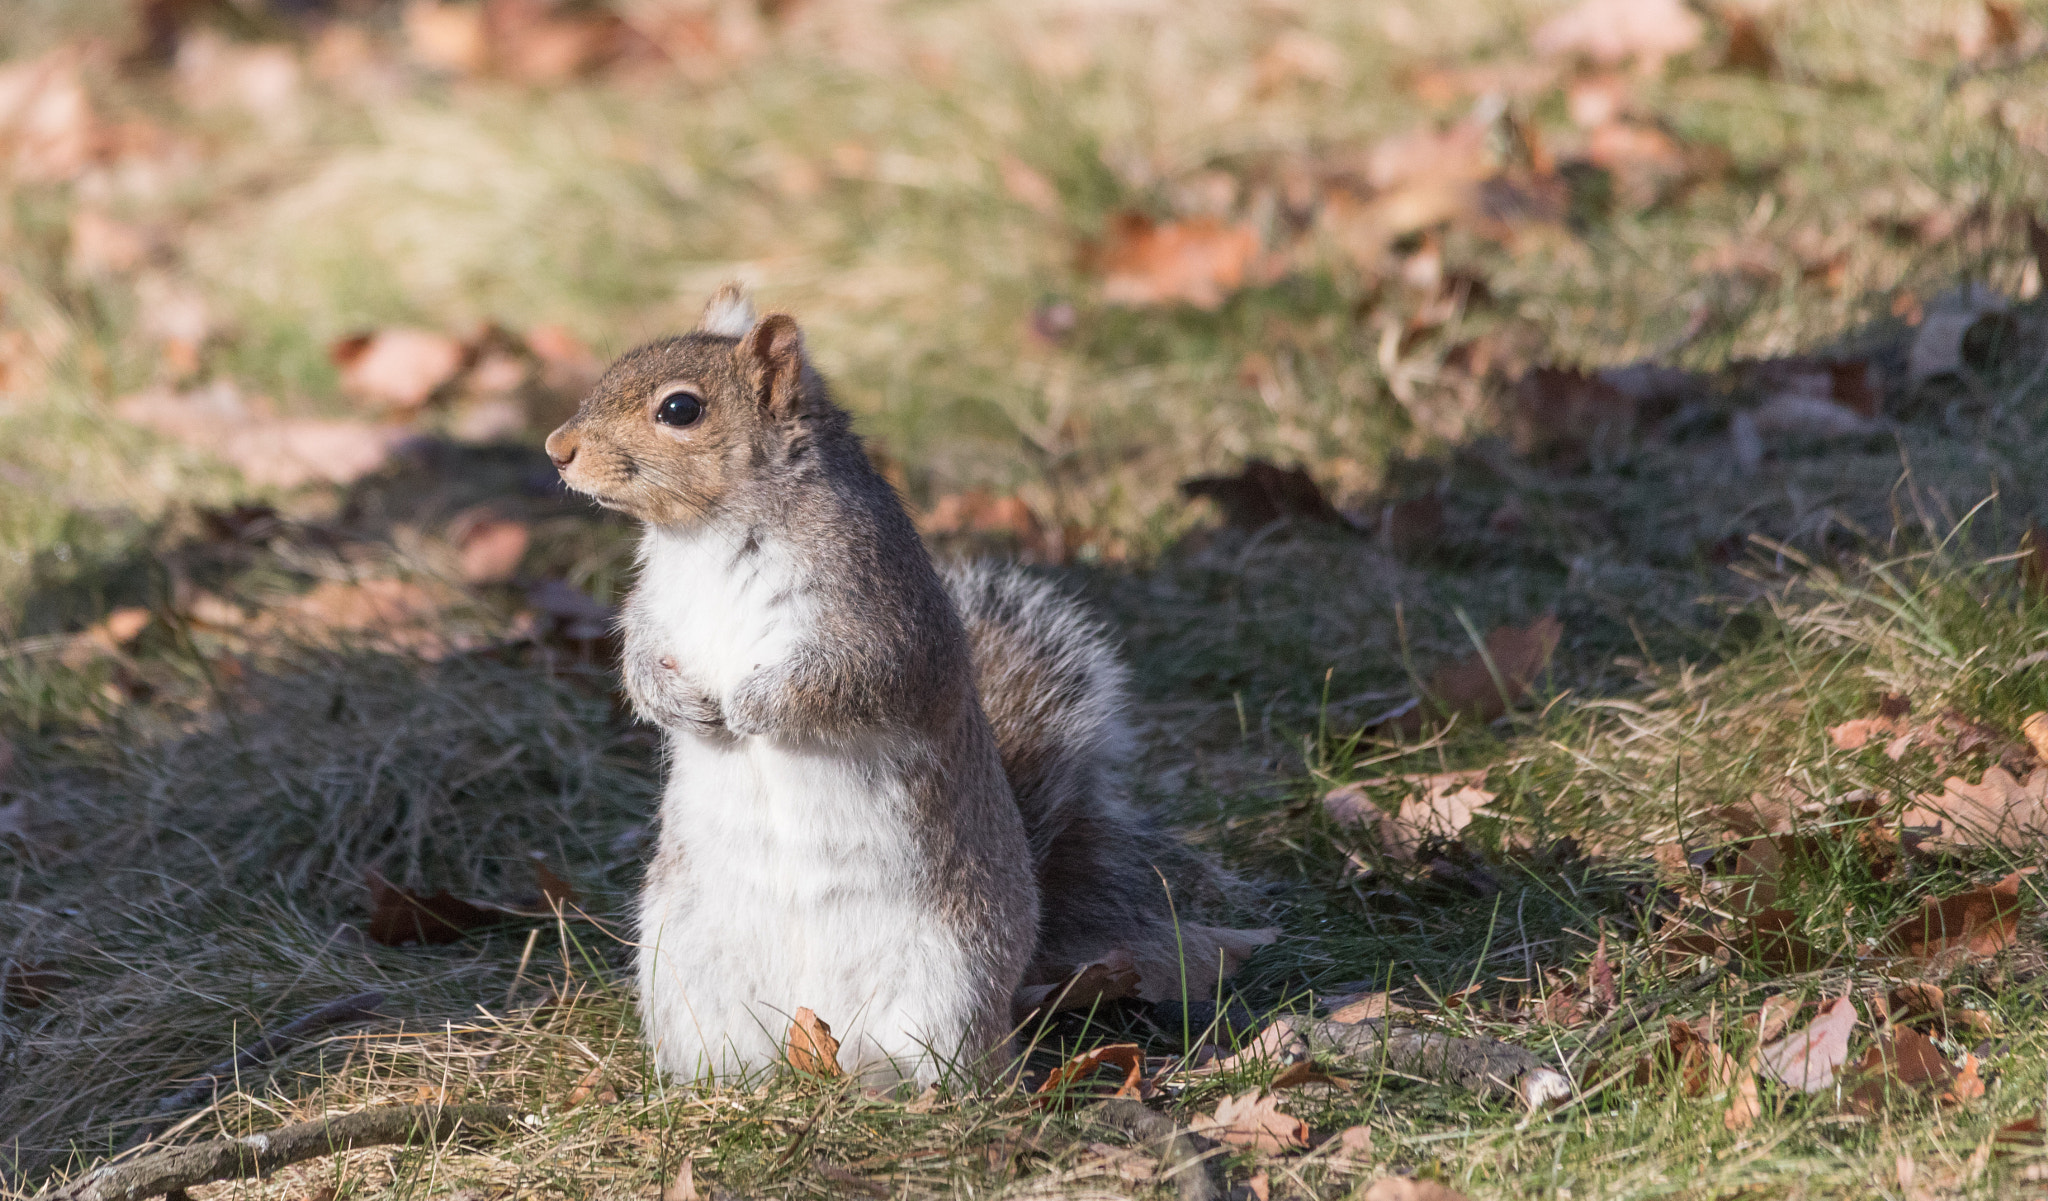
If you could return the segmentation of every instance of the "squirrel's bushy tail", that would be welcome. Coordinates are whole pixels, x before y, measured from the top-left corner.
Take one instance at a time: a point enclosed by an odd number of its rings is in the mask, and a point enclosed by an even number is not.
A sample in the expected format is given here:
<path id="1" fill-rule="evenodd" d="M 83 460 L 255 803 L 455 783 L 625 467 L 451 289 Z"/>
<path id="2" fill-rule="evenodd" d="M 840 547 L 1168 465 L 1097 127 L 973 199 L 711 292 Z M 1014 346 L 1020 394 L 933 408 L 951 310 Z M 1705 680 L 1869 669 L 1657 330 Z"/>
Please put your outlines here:
<path id="1" fill-rule="evenodd" d="M 1129 715 L 1129 676 L 1112 633 L 1059 587 L 1006 564 L 972 563 L 947 567 L 944 578 L 969 634 L 981 698 L 1030 841 L 1041 893 L 1041 932 L 1027 983 L 1055 983 L 1076 968 L 1120 949 L 1130 954 L 1140 970 L 1140 995 L 1154 1000 L 1179 995 L 1183 967 L 1191 992 L 1214 979 L 1217 944 L 1236 932 L 1175 922 L 1166 880 L 1181 914 L 1216 893 L 1221 873 L 1132 805 L 1128 772 L 1138 750 Z M 1234 958 L 1249 952 L 1230 947 Z"/>

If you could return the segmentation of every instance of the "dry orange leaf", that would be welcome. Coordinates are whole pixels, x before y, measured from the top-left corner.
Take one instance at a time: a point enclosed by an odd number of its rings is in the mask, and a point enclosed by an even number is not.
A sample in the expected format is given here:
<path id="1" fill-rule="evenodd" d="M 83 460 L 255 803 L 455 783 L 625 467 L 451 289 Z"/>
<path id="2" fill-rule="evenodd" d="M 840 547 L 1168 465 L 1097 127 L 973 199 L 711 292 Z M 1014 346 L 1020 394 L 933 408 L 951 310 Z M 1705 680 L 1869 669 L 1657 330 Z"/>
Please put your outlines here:
<path id="1" fill-rule="evenodd" d="M 790 1066 L 797 1071 L 816 1076 L 838 1077 L 844 1074 L 837 1060 L 840 1047 L 828 1024 L 807 1007 L 799 1007 L 785 1039 L 786 1057 Z"/>
<path id="2" fill-rule="evenodd" d="M 455 338 L 432 331 L 412 328 L 394 328 L 346 337 L 334 343 L 328 353 L 340 372 L 344 390 L 382 408 L 405 410 L 417 408 L 458 375 L 469 358 L 468 348 Z"/>
<path id="3" fill-rule="evenodd" d="M 659 1201 L 702 1201 L 701 1195 L 695 1185 L 692 1161 L 686 1158 L 681 1163 L 675 1176 L 662 1187 Z"/>
<path id="4" fill-rule="evenodd" d="M 1436 709 L 1445 715 L 1460 714 L 1484 724 L 1505 714 L 1509 706 L 1523 699 L 1547 666 L 1562 637 L 1561 621 L 1548 613 L 1526 627 L 1498 627 L 1484 636 L 1485 655 L 1475 654 L 1438 670 L 1430 679 L 1426 692 Z"/>
<path id="5" fill-rule="evenodd" d="M 1214 310 L 1247 281 L 1261 249 L 1257 230 L 1203 216 L 1158 225 L 1142 214 L 1124 213 L 1115 218 L 1099 260 L 1104 272 L 1103 297 L 1111 304 L 1139 306 L 1182 303 Z"/>
<path id="6" fill-rule="evenodd" d="M 1906 827 L 1927 832 L 1923 837 L 1958 848 L 1997 846 L 2023 852 L 2038 848 L 2048 836 L 2048 767 L 2034 769 L 2023 783 L 2001 766 L 1988 767 L 1979 783 L 1973 785 L 1956 776 L 1946 779 L 1942 794 L 1923 794 L 1901 819 Z"/>
<path id="7" fill-rule="evenodd" d="M 1382 1019 L 1392 1014 L 1415 1012 L 1412 1008 L 1394 1001 L 1389 993 L 1382 991 L 1370 993 L 1351 999 L 1331 1012 L 1328 1020 L 1346 1024 L 1355 1024 L 1363 1021 Z"/>
<path id="8" fill-rule="evenodd" d="M 1828 1003 L 1806 1028 L 1779 1041 L 1760 1047 L 1757 1053 L 1758 1065 L 1764 1073 L 1780 1083 L 1809 1093 L 1823 1091 L 1833 1086 L 1837 1071 L 1847 1059 L 1849 1038 L 1858 1021 L 1852 1001 L 1845 996 Z"/>
<path id="9" fill-rule="evenodd" d="M 1214 1112 L 1190 1126 L 1198 1133 L 1227 1145 L 1273 1154 L 1306 1147 L 1309 1141 L 1309 1130 L 1305 1122 L 1279 1110 L 1277 1096 L 1255 1089 L 1239 1095 L 1225 1098 Z"/>
<path id="10" fill-rule="evenodd" d="M 1866 1114 L 1879 1112 L 1896 1097 L 1919 1093 L 1929 1086 L 1945 1086 L 1956 1072 L 1930 1040 L 1911 1028 L 1901 1026 L 1888 1031 L 1866 1053 L 1855 1069 L 1860 1082 L 1848 1098 L 1849 1108 Z"/>
<path id="11" fill-rule="evenodd" d="M 1088 1084 L 1104 1066 L 1123 1068 L 1126 1077 L 1111 1095 L 1120 1098 L 1137 1098 L 1140 1094 L 1140 1082 L 1144 1066 L 1144 1055 L 1136 1043 L 1106 1045 L 1076 1056 L 1051 1074 L 1035 1092 L 1043 1104 L 1056 1101 L 1080 1090 L 1075 1086 Z"/>
<path id="12" fill-rule="evenodd" d="M 1941 1098 L 1945 1103 L 1960 1104 L 1978 1099 L 1985 1095 L 1986 1087 L 1979 1073 L 1980 1062 L 1974 1054 L 1966 1053 L 1961 1067 L 1949 1082 L 1948 1088 Z"/>
<path id="13" fill-rule="evenodd" d="M 1455 838 L 1497 796 L 1479 786 L 1487 775 L 1483 769 L 1457 772 L 1399 777 L 1412 788 L 1392 816 L 1373 801 L 1368 790 L 1391 782 L 1385 778 L 1343 785 L 1325 794 L 1321 801 L 1326 811 L 1341 824 L 1373 824 L 1382 846 L 1395 858 L 1412 859 L 1425 838 Z"/>
<path id="14" fill-rule="evenodd" d="M 1881 716 L 1871 718 L 1854 719 L 1828 728 L 1826 734 L 1837 748 L 1846 751 L 1859 751 L 1876 738 L 1892 739 L 1908 733 L 1908 726 L 1903 717 Z"/>
<path id="15" fill-rule="evenodd" d="M 459 571 L 464 581 L 474 584 L 501 583 L 513 578 L 529 546 L 531 533 L 525 523 L 514 520 L 485 517 L 460 524 L 456 540 L 459 552 Z"/>
<path id="16" fill-rule="evenodd" d="M 2021 723 L 2021 732 L 2039 760 L 2048 764 L 2048 712 L 2036 712 L 2028 715 Z"/>
<path id="17" fill-rule="evenodd" d="M 1700 43 L 1704 33 L 1704 22 L 1679 0 L 1584 0 L 1542 24 L 1532 33 L 1531 44 L 1538 53 L 1551 57 L 1587 59 L 1607 66 L 1634 60 L 1643 71 L 1655 70 L 1670 56 L 1686 52 Z"/>
<path id="18" fill-rule="evenodd" d="M 231 463 L 253 484 L 290 488 L 317 481 L 346 484 L 381 468 L 410 434 L 402 428 L 339 421 L 277 418 L 262 400 L 245 400 L 233 385 L 224 381 L 185 394 L 160 389 L 125 397 L 113 405 L 116 416 Z"/>
<path id="19" fill-rule="evenodd" d="M 510 914 L 503 909 L 481 906 L 454 896 L 444 890 L 428 896 L 393 885 L 374 869 L 366 875 L 371 895 L 372 915 L 364 930 L 371 941 L 386 946 L 402 946 L 415 943 L 438 945 L 456 942 L 470 932 L 505 922 Z"/>
<path id="20" fill-rule="evenodd" d="M 1880 943 L 1884 950 L 1916 958 L 1933 957 L 1959 948 L 1976 955 L 1992 955 L 2012 944 L 2024 906 L 2019 896 L 2019 883 L 2025 872 L 2013 872 L 2000 881 L 1945 898 L 1923 900 L 1921 912 L 1896 924 Z"/>

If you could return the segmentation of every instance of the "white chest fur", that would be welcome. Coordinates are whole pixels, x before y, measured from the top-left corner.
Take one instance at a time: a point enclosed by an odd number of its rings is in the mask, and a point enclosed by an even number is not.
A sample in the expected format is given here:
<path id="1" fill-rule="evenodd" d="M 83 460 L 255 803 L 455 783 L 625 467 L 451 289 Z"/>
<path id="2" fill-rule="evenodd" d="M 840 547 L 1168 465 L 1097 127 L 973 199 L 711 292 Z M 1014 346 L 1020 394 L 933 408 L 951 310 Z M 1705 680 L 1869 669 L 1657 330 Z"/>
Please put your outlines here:
<path id="1" fill-rule="evenodd" d="M 913 827 L 910 798 L 884 739 L 829 750 L 762 737 L 722 739 L 669 731 L 669 774 L 662 803 L 660 849 L 650 870 L 641 905 L 639 976 L 643 1021 L 662 1068 L 689 1077 L 765 1067 L 777 1061 L 794 1010 L 807 1006 L 832 1025 L 842 1044 L 841 1066 L 881 1079 L 902 1075 L 928 1081 L 939 1074 L 974 1020 L 973 970 L 960 937 L 932 910 L 930 866 Z M 749 674 L 777 662 L 812 631 L 792 559 L 771 542 L 751 547 L 734 538 L 649 532 L 628 626 L 629 644 L 647 641 L 717 697 Z"/>

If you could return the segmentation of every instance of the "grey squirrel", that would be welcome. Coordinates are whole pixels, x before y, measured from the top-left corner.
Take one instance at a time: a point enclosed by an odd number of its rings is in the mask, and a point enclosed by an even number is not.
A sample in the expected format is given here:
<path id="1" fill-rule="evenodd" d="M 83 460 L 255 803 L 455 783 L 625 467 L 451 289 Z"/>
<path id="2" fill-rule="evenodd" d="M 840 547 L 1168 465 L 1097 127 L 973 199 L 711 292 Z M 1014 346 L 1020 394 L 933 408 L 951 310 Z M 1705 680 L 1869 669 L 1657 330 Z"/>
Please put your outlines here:
<path id="1" fill-rule="evenodd" d="M 783 313 L 757 318 L 747 297 L 731 284 L 710 302 L 696 332 L 635 348 L 609 366 L 573 418 L 550 435 L 545 448 L 568 486 L 645 523 L 638 581 L 624 609 L 623 682 L 639 716 L 665 730 L 667 768 L 657 845 L 640 900 L 638 954 L 639 1009 L 659 1067 L 685 1077 L 738 1073 L 778 1062 L 793 1013 L 806 1006 L 839 1033 L 841 1068 L 876 1081 L 932 1081 L 954 1069 L 982 1078 L 1004 1071 L 1012 1048 L 1012 995 L 1108 956 L 1137 973 L 1139 996 L 1200 995 L 1219 969 L 1268 937 L 1176 922 L 1162 867 L 1194 861 L 1132 806 L 1124 771 L 1133 754 L 1127 675 L 1108 632 L 1058 589 L 1008 566 L 936 568 L 912 523 L 806 356 L 798 324 Z"/>

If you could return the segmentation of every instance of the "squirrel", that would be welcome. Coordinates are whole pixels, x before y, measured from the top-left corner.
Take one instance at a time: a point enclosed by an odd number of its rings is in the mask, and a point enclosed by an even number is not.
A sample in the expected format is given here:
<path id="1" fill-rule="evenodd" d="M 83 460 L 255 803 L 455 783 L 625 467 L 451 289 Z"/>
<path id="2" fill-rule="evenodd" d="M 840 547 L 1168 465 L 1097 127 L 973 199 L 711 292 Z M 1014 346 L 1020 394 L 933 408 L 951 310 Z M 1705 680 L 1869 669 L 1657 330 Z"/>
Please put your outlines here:
<path id="1" fill-rule="evenodd" d="M 957 1069 L 980 1079 L 1002 1074 L 1014 1053 L 1012 999 L 1022 985 L 1053 983 L 1106 956 L 1138 974 L 1140 996 L 1199 995 L 1218 968 L 1267 938 L 1176 923 L 1164 875 L 1194 861 L 1132 804 L 1124 770 L 1134 755 L 1126 672 L 1109 632 L 1059 589 L 1014 567 L 935 565 L 893 487 L 874 469 L 849 419 L 807 357 L 799 325 L 785 313 L 757 317 L 745 292 L 730 284 L 710 301 L 696 331 L 634 348 L 609 365 L 573 417 L 547 437 L 546 450 L 568 487 L 644 523 L 637 581 L 622 611 L 624 687 L 638 715 L 664 731 L 666 768 L 656 849 L 641 889 L 636 959 L 642 1028 L 663 1071 L 689 1078 L 740 1074 L 781 1062 L 792 1014 L 805 1006 L 839 1032 L 839 1068 L 872 1081 L 930 1083 Z"/>

